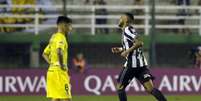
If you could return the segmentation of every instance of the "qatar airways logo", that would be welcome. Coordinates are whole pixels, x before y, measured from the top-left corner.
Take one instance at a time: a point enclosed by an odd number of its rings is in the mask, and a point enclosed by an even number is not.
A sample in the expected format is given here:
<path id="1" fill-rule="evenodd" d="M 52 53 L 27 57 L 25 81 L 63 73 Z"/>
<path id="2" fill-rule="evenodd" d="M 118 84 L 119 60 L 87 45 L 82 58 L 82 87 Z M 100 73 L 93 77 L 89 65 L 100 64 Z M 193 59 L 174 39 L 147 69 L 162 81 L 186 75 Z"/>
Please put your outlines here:
<path id="1" fill-rule="evenodd" d="M 45 94 L 46 84 L 45 76 L 43 75 L 38 75 L 32 76 L 26 75 L 17 75 L 19 76 L 11 75 L 1 75 L 0 78 L 0 95 L 3 94 L 22 94 L 20 95 L 27 94 Z M 71 82 L 72 86 L 72 92 L 76 92 L 79 94 L 93 94 L 97 95 L 108 94 L 116 94 L 116 82 L 118 77 L 119 76 L 114 73 L 112 74 L 100 75 L 92 74 L 90 74 L 83 78 L 79 76 L 84 76 L 82 75 L 72 75 L 71 80 L 77 80 L 81 82 L 77 85 L 76 82 Z M 201 92 L 201 75 L 199 74 L 195 74 L 185 75 L 181 74 L 167 75 L 161 75 L 162 74 L 158 75 L 162 78 L 155 80 L 154 84 L 158 86 L 155 86 L 165 93 L 184 94 L 182 93 L 189 94 L 196 94 Z M 126 90 L 128 92 L 135 93 L 144 92 L 145 90 L 143 86 L 135 79 L 133 79 L 127 87 Z M 85 91 L 80 91 L 80 89 L 82 89 Z"/>
<path id="2" fill-rule="evenodd" d="M 160 86 L 156 87 L 163 91 L 164 90 L 166 90 L 166 92 L 174 92 L 178 93 L 187 92 L 187 93 L 192 92 L 200 92 L 201 90 L 201 76 L 197 77 L 193 75 L 192 76 L 186 75 L 174 75 L 172 76 L 164 75 L 160 81 L 161 82 L 155 82 L 155 83 Z M 101 79 L 99 76 L 95 75 L 90 75 L 86 77 L 84 81 L 84 86 L 87 92 L 88 92 L 92 93 L 96 95 L 100 95 L 106 92 L 107 92 L 106 89 L 109 90 L 114 93 L 116 92 L 115 83 L 117 78 L 118 78 L 117 74 L 116 76 L 107 75 L 105 79 Z M 136 79 L 133 79 L 129 85 L 127 86 L 126 91 L 142 92 L 145 91 L 144 87 L 140 84 L 138 83 Z M 91 86 L 91 84 L 92 83 L 96 86 Z"/>
<path id="3" fill-rule="evenodd" d="M 26 93 L 24 92 L 37 93 L 45 90 L 46 86 L 45 77 L 43 76 L 36 76 L 32 77 L 28 76 L 24 77 L 18 76 L 0 76 L 0 93 L 17 93 L 19 92 Z"/>

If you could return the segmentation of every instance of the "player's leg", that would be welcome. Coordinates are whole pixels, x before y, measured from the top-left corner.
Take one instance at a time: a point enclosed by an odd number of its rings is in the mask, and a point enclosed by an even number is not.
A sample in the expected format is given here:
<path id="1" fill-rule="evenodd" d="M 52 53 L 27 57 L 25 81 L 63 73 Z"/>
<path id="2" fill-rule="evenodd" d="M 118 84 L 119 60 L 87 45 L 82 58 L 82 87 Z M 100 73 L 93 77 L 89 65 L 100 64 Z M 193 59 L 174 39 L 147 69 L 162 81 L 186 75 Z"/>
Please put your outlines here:
<path id="1" fill-rule="evenodd" d="M 151 80 L 144 82 L 143 85 L 145 89 L 148 93 L 151 93 L 152 89 L 153 91 L 154 86 L 152 80 Z"/>
<path id="2" fill-rule="evenodd" d="M 60 101 L 72 101 L 71 88 L 70 82 L 70 78 L 68 74 L 66 74 L 68 73 L 64 71 L 60 71 L 62 72 L 60 73 L 64 75 L 61 75 L 61 80 L 63 81 L 62 85 L 63 83 L 65 91 L 64 93 L 65 97 L 64 95 L 65 98 Z"/>
<path id="3" fill-rule="evenodd" d="M 57 99 L 53 99 L 50 101 L 73 101 L 70 99 L 61 99 L 63 100 Z"/>
<path id="4" fill-rule="evenodd" d="M 56 99 L 54 98 L 50 101 L 71 101 L 73 100 L 69 98 L 63 99 Z"/>
<path id="5" fill-rule="evenodd" d="M 136 77 L 142 84 L 147 92 L 151 94 L 159 101 L 167 101 L 165 97 L 158 89 L 154 87 L 153 82 L 154 81 L 152 81 L 154 77 L 150 74 L 149 69 L 146 68 L 148 67 L 142 67 L 138 73 L 138 76 Z"/>
<path id="6" fill-rule="evenodd" d="M 54 98 L 50 101 L 59 101 L 61 100 L 57 99 Z"/>
<path id="7" fill-rule="evenodd" d="M 63 101 L 72 101 L 72 99 L 63 99 Z"/>
<path id="8" fill-rule="evenodd" d="M 151 79 L 148 81 L 143 83 L 143 85 L 148 93 L 152 94 L 158 101 L 167 101 L 165 97 L 161 92 L 162 91 L 160 91 L 156 88 L 155 88 Z"/>
<path id="9" fill-rule="evenodd" d="M 124 67 L 120 74 L 117 80 L 117 91 L 119 98 L 120 101 L 127 101 L 127 96 L 125 90 L 126 86 L 129 84 L 130 78 L 132 78 L 130 74 L 131 72 L 131 71 L 127 66 L 125 69 Z"/>
<path id="10" fill-rule="evenodd" d="M 57 98 L 60 98 L 57 96 L 57 92 L 61 92 L 56 88 L 59 86 L 57 82 L 58 74 L 57 76 L 58 72 L 57 74 L 56 70 L 52 69 L 49 68 L 48 72 L 47 73 L 47 82 L 46 80 L 47 83 L 46 84 L 47 98 L 51 98 L 51 101 L 61 101 Z"/>
<path id="11" fill-rule="evenodd" d="M 49 85 L 47 85 L 49 89 L 47 93 L 48 94 L 47 96 L 53 99 L 50 101 L 71 101 L 72 96 L 71 93 L 70 79 L 69 76 L 66 71 L 65 71 L 58 69 L 53 72 L 50 72 L 48 76 L 48 77 L 52 77 L 51 78 L 47 84 Z"/>

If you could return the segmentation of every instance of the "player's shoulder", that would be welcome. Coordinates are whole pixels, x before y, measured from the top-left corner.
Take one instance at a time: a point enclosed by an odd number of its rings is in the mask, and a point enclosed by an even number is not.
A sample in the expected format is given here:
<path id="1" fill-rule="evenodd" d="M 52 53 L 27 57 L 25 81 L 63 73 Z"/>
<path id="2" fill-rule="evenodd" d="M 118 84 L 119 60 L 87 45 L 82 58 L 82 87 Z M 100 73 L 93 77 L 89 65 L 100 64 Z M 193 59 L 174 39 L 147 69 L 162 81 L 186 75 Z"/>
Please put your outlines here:
<path id="1" fill-rule="evenodd" d="M 65 36 L 61 33 L 57 32 L 56 34 L 55 32 L 55 36 L 58 37 L 63 37 Z"/>
<path id="2" fill-rule="evenodd" d="M 53 37 L 55 41 L 56 40 L 64 40 L 65 38 L 65 36 L 61 33 L 55 33 Z"/>

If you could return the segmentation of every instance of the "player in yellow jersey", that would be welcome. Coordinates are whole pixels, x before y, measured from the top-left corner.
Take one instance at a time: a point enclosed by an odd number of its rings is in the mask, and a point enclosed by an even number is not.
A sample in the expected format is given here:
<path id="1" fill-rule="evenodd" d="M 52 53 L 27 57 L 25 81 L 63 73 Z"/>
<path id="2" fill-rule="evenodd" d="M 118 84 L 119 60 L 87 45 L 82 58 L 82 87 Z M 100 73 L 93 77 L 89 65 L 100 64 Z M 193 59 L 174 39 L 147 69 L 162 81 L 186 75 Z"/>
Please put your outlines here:
<path id="1" fill-rule="evenodd" d="M 68 54 L 68 48 L 67 35 L 72 29 L 72 21 L 70 18 L 63 16 L 59 16 L 57 20 L 57 32 L 52 35 L 49 41 L 49 43 L 46 47 L 43 53 L 43 56 L 45 60 L 49 63 L 49 67 L 47 73 L 47 93 L 47 97 L 52 99 L 52 101 L 71 101 L 72 97 L 71 95 L 70 78 L 68 74 L 67 60 Z"/>

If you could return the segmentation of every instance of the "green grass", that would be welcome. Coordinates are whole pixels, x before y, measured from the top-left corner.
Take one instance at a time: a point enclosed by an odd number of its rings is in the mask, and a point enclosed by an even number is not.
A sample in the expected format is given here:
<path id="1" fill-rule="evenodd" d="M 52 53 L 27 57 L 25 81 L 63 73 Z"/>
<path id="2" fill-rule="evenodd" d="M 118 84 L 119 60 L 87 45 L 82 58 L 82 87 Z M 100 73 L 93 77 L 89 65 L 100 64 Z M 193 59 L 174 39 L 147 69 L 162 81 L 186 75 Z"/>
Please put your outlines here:
<path id="1" fill-rule="evenodd" d="M 0 101 L 50 101 L 50 99 L 45 98 L 47 97 L 41 96 L 0 96 Z M 74 96 L 73 99 L 73 101 L 118 101 L 118 97 L 116 96 Z M 168 96 L 168 101 L 201 101 L 201 95 L 197 95 L 187 96 L 183 95 L 181 96 Z M 151 96 L 128 96 L 128 101 L 157 101 Z"/>

